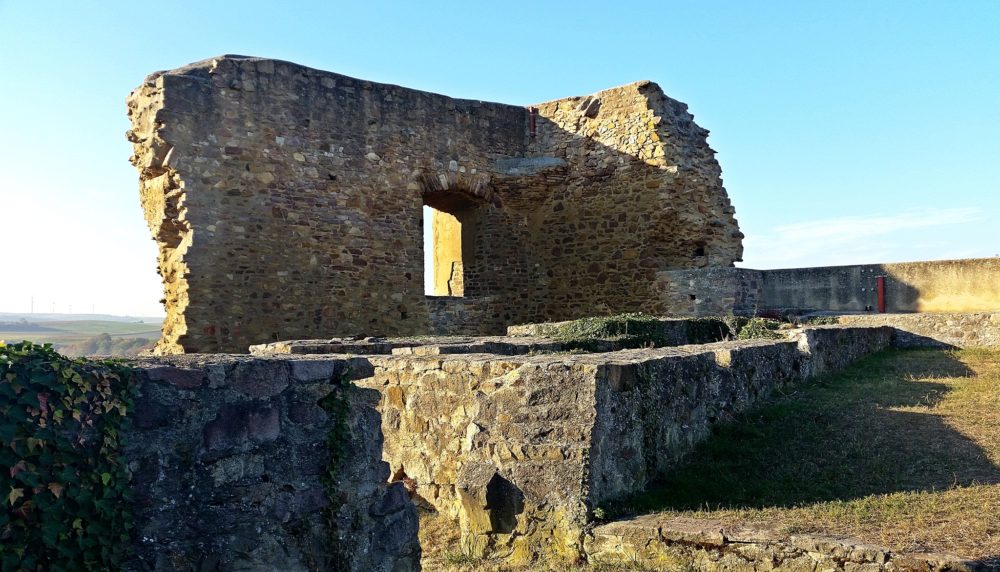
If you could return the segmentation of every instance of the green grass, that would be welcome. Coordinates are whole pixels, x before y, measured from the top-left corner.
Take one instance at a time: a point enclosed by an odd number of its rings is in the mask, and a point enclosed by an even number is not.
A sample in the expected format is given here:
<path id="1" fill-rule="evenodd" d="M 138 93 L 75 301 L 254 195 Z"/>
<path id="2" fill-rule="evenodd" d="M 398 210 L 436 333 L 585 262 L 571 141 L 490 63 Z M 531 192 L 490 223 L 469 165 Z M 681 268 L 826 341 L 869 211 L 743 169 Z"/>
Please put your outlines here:
<path id="1" fill-rule="evenodd" d="M 1000 555 L 1000 352 L 979 350 L 952 352 L 940 350 L 890 351 L 868 358 L 841 373 L 802 384 L 796 391 L 739 418 L 735 423 L 719 428 L 715 436 L 696 449 L 681 468 L 637 497 L 610 508 L 613 514 L 660 512 L 716 519 L 731 525 L 757 523 L 788 532 L 816 532 L 852 536 L 899 549 L 950 552 L 969 557 Z"/>

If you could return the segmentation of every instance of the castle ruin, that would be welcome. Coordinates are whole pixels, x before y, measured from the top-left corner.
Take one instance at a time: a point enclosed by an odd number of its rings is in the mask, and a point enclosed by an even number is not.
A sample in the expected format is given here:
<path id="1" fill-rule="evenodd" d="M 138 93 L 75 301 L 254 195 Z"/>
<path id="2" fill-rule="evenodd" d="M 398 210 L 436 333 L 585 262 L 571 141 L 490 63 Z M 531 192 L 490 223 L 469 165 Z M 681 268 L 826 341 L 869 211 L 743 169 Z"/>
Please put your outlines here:
<path id="1" fill-rule="evenodd" d="M 158 352 L 245 352 L 248 345 L 279 340 L 337 335 L 502 334 L 508 325 L 632 311 L 662 314 L 670 309 L 655 287 L 658 271 L 731 266 L 742 257 L 742 238 L 705 130 L 696 125 L 685 104 L 667 97 L 657 85 L 647 81 L 528 107 L 464 100 L 346 77 L 286 62 L 225 55 L 150 76 L 127 100 L 145 218 L 158 246 L 167 315 Z M 424 296 L 423 206 L 434 208 L 434 294 Z"/>
<path id="2" fill-rule="evenodd" d="M 604 522 L 602 507 L 640 493 L 672 471 L 723 423 L 780 393 L 890 347 L 1000 347 L 1000 259 L 986 259 L 761 271 L 737 267 L 743 242 L 714 154 L 686 107 L 648 81 L 527 107 L 464 100 L 350 78 L 270 59 L 224 56 L 149 76 L 127 99 L 144 215 L 158 245 L 167 316 L 156 354 L 137 360 L 136 404 L 125 455 L 133 471 L 137 540 L 131 569 L 419 570 L 418 506 L 451 519 L 471 556 L 522 565 L 638 564 L 721 572 L 755 569 L 952 572 L 977 569 L 961 558 L 899 552 L 821 536 L 783 536 L 772 530 L 721 530 L 714 523 L 647 515 Z M 735 340 L 728 315 L 818 311 L 841 312 L 836 325 L 791 325 L 767 339 Z M 574 322 L 551 322 L 625 312 L 648 313 Z"/>

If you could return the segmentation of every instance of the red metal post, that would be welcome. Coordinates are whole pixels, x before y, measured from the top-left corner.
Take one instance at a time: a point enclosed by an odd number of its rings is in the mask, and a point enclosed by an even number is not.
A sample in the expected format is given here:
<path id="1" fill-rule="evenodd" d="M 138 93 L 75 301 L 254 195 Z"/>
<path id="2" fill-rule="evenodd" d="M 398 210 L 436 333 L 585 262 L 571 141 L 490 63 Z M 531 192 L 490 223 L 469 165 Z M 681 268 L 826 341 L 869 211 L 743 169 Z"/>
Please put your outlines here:
<path id="1" fill-rule="evenodd" d="M 876 279 L 876 284 L 878 304 L 878 313 L 886 313 L 885 282 L 885 276 L 877 276 Z"/>
<path id="2" fill-rule="evenodd" d="M 532 107 L 528 107 L 529 117 L 529 134 L 532 139 L 536 136 L 536 108 Z"/>

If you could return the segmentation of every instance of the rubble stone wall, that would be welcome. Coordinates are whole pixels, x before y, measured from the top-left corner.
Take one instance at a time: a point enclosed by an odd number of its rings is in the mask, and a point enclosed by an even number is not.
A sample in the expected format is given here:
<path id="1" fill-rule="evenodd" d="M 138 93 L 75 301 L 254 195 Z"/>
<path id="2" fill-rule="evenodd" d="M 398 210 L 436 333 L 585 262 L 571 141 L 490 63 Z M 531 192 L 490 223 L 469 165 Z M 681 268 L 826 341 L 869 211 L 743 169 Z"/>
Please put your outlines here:
<path id="1" fill-rule="evenodd" d="M 425 298 L 430 324 L 425 334 L 458 336 L 465 335 L 503 335 L 507 323 L 517 314 L 512 308 L 504 306 L 502 301 L 494 296 L 474 297 L 428 296 Z"/>
<path id="2" fill-rule="evenodd" d="M 462 291 L 466 297 L 493 297 L 504 311 L 505 324 L 556 320 L 633 310 L 661 312 L 664 304 L 650 293 L 655 272 L 663 269 L 728 266 L 741 257 L 741 238 L 713 153 L 685 105 L 666 97 L 655 83 L 645 82 L 539 105 L 534 112 L 516 106 L 464 100 L 355 79 L 276 60 L 227 55 L 148 77 L 129 97 L 130 131 L 145 217 L 158 246 L 167 313 L 159 353 L 245 351 L 250 345 L 285 339 L 356 335 L 424 334 L 448 324 L 460 331 L 475 329 L 476 321 L 432 320 L 423 295 L 423 205 L 462 216 Z M 487 321 L 479 333 L 492 333 L 493 324 Z"/>
<path id="3" fill-rule="evenodd" d="M 742 259 L 742 240 L 731 204 L 722 185 L 721 170 L 707 141 L 708 131 L 696 125 L 685 104 L 665 96 L 656 83 L 640 82 L 586 96 L 563 99 L 538 105 L 538 134 L 528 152 L 535 154 L 545 153 L 566 161 L 565 175 L 556 188 L 547 181 L 544 188 L 525 187 L 518 200 L 529 200 L 535 208 L 525 209 L 536 222 L 528 226 L 537 233 L 533 251 L 542 269 L 545 322 L 632 311 L 660 314 L 665 310 L 652 289 L 657 270 L 727 266 Z"/>
<path id="4" fill-rule="evenodd" d="M 655 278 L 656 294 L 665 308 L 665 314 L 677 316 L 720 316 L 732 313 L 740 315 L 753 315 L 767 306 L 760 293 L 765 271 L 741 268 L 702 268 L 698 269 L 666 270 L 657 272 Z"/>
<path id="5" fill-rule="evenodd" d="M 821 570 L 833 572 L 985 572 L 990 569 L 988 565 L 940 554 L 901 553 L 847 539 L 805 534 L 785 535 L 774 529 L 724 528 L 720 522 L 679 517 L 649 515 L 597 526 L 586 539 L 588 561 L 592 564 L 620 564 L 626 562 L 636 566 L 665 570 L 681 569 L 702 572 L 740 572 L 748 570 Z"/>
<path id="6" fill-rule="evenodd" d="M 376 392 L 355 387 L 342 381 L 367 370 L 367 363 L 359 359 L 265 359 L 230 356 L 180 356 L 142 359 L 136 363 L 138 390 L 125 447 L 134 489 L 135 555 L 127 570 L 232 570 L 239 569 L 328 570 L 397 572 L 420 569 L 416 512 L 401 484 L 388 485 L 389 471 L 382 458 L 382 437 Z"/>
<path id="7" fill-rule="evenodd" d="M 676 466 L 682 456 L 710 435 L 712 427 L 766 398 L 772 391 L 800 378 L 802 358 L 793 341 L 712 344 L 701 351 L 642 359 L 623 365 L 609 364 L 600 369 L 597 384 L 597 425 L 592 438 L 589 481 L 589 503 L 591 508 L 642 491 L 651 480 Z"/>
<path id="8" fill-rule="evenodd" d="M 460 520 L 465 544 L 478 554 L 489 554 L 516 562 L 529 562 L 536 556 L 570 561 L 583 555 L 584 536 L 594 509 L 604 503 L 641 491 L 654 478 L 675 467 L 678 458 L 710 434 L 712 426 L 759 402 L 774 390 L 814 374 L 838 369 L 865 355 L 888 347 L 893 336 L 889 328 L 809 328 L 796 340 L 729 342 L 671 348 L 625 350 L 599 354 L 373 356 L 373 376 L 357 383 L 380 391 L 387 460 L 395 478 L 407 480 L 421 502 Z"/>
<path id="9" fill-rule="evenodd" d="M 802 329 L 793 340 L 727 342 L 687 348 L 687 352 L 662 356 L 639 354 L 633 363 L 619 365 L 611 361 L 598 371 L 596 405 L 598 414 L 591 445 L 588 506 L 594 508 L 603 503 L 639 492 L 653 479 L 666 475 L 694 445 L 710 436 L 712 427 L 759 403 L 776 390 L 809 377 L 839 370 L 868 355 L 891 346 L 893 335 L 891 328 L 826 326 Z"/>

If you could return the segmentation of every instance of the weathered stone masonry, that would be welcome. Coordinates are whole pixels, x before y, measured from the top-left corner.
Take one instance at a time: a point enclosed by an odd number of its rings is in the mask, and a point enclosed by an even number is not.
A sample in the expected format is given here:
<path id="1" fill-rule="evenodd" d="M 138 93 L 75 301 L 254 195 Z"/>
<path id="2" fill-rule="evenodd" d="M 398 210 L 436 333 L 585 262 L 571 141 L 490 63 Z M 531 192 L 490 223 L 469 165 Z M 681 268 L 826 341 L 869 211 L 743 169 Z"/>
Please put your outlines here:
<path id="1" fill-rule="evenodd" d="M 482 354 L 369 356 L 374 375 L 356 383 L 380 390 L 385 453 L 394 478 L 411 481 L 419 501 L 460 520 L 464 546 L 475 552 L 523 563 L 541 559 L 571 561 L 581 558 L 595 508 L 643 490 L 653 478 L 666 474 L 693 445 L 709 436 L 713 426 L 758 403 L 775 390 L 815 374 L 838 370 L 865 355 L 889 347 L 893 336 L 890 328 L 825 327 L 805 329 L 797 340 L 733 342 L 579 355 L 502 356 Z"/>
<path id="2" fill-rule="evenodd" d="M 837 370 L 890 344 L 911 344 L 888 327 L 823 326 L 791 331 L 789 339 L 742 341 L 585 354 L 549 353 L 560 343 L 541 337 L 441 339 L 351 340 L 273 344 L 255 348 L 257 356 L 173 356 L 139 359 L 139 389 L 126 451 L 136 493 L 137 553 L 127 569 L 229 569 L 252 567 L 298 570 L 413 570 L 419 563 L 414 506 L 401 480 L 417 502 L 455 518 L 463 531 L 462 550 L 515 562 L 642 562 L 654 566 L 693 564 L 700 570 L 741 570 L 748 563 L 823 561 L 845 571 L 867 562 L 872 570 L 953 570 L 952 564 L 909 566 L 910 557 L 871 547 L 844 547 L 829 539 L 784 537 L 773 531 L 716 531 L 711 523 L 683 525 L 642 517 L 605 525 L 595 521 L 596 509 L 643 490 L 650 481 L 675 469 L 692 446 L 710 436 L 713 426 L 760 402 L 774 391 L 814 375 Z M 361 353 L 366 355 L 303 355 L 300 351 Z M 335 458 L 333 486 L 324 479 Z M 339 405 L 331 409 L 326 402 L 331 395 Z"/>
<path id="3" fill-rule="evenodd" d="M 376 393 L 344 383 L 352 376 L 364 376 L 370 368 L 364 360 L 339 357 L 279 359 L 200 355 L 142 359 L 136 364 L 138 391 L 125 439 L 134 496 L 135 531 L 134 556 L 124 570 L 322 570 L 396 572 L 419 569 L 420 550 L 417 541 L 417 515 L 401 484 L 387 485 L 389 470 L 382 458 L 382 438 Z"/>
<path id="4" fill-rule="evenodd" d="M 167 315 L 158 351 L 246 351 L 248 345 L 283 339 L 362 334 L 398 335 L 471 330 L 470 320 L 483 333 L 501 333 L 507 324 L 637 310 L 660 314 L 669 308 L 654 291 L 656 273 L 667 269 L 729 266 L 742 257 L 741 237 L 707 137 L 683 104 L 666 97 L 655 83 L 643 82 L 535 106 L 535 136 L 530 135 L 531 111 L 515 106 L 463 100 L 345 77 L 275 60 L 226 56 L 151 75 L 127 100 L 145 218 L 159 246 Z M 423 293 L 422 205 L 462 216 L 462 290 L 468 301 L 459 311 L 440 301 L 427 305 Z"/>

